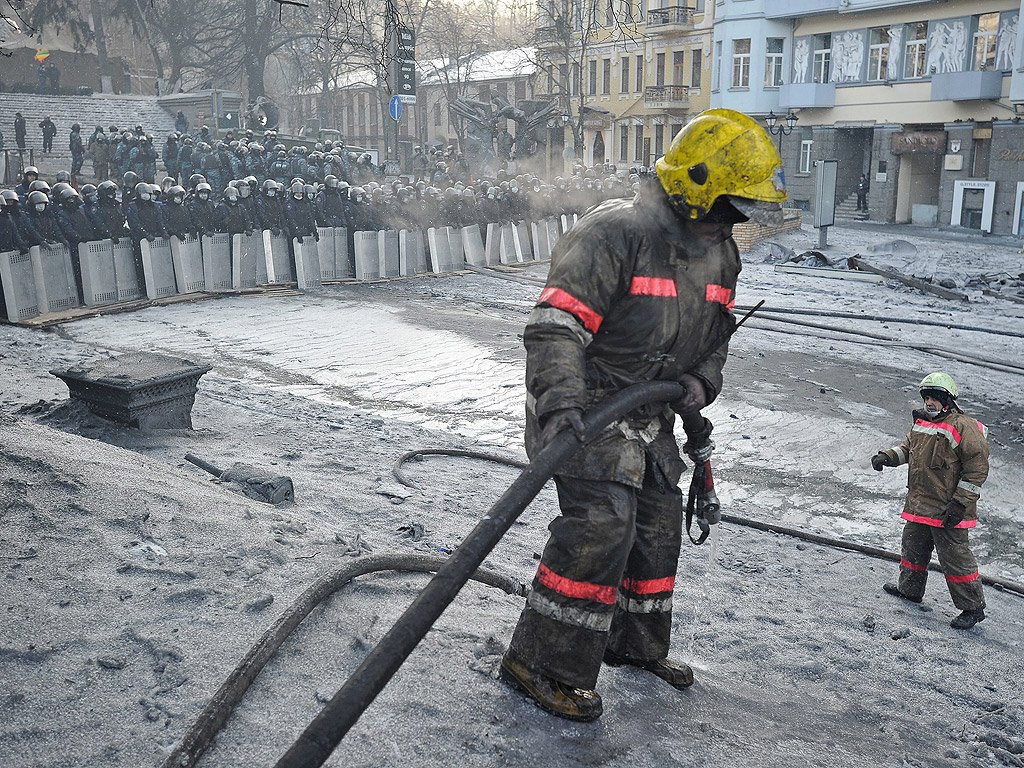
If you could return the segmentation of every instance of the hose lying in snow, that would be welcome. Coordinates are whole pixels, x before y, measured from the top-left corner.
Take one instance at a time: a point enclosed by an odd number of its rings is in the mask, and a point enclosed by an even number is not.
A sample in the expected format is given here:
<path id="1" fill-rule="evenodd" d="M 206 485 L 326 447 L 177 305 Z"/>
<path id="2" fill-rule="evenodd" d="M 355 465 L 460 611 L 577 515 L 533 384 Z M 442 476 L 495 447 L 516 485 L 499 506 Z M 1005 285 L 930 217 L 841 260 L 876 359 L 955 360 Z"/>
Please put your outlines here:
<path id="1" fill-rule="evenodd" d="M 528 463 L 495 454 L 458 449 L 423 449 L 410 451 L 399 457 L 392 469 L 393 474 L 397 481 L 406 486 L 418 490 L 423 490 L 420 486 L 404 476 L 401 469 L 403 464 L 413 458 L 424 455 L 441 455 L 481 459 L 521 469 L 527 469 Z"/>
<path id="2" fill-rule="evenodd" d="M 184 768 L 195 764 L 232 713 L 252 683 L 279 647 L 314 608 L 358 576 L 383 571 L 436 572 L 446 563 L 447 559 L 422 555 L 392 554 L 365 558 L 320 578 L 304 591 L 262 636 L 220 687 L 198 718 L 163 764 L 163 768 Z M 479 568 L 470 578 L 514 595 L 526 596 L 526 586 L 514 579 Z"/>

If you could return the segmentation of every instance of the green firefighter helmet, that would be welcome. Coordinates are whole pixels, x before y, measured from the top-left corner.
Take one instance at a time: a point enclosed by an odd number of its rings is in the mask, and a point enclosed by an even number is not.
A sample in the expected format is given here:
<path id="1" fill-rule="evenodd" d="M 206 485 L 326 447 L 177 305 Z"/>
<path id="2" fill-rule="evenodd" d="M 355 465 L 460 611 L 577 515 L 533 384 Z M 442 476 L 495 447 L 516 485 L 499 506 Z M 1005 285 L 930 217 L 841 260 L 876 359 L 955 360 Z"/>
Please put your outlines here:
<path id="1" fill-rule="evenodd" d="M 925 376 L 921 381 L 919 385 L 919 391 L 923 392 L 926 390 L 939 390 L 947 393 L 955 400 L 958 396 L 958 389 L 956 384 L 951 376 L 943 372 L 932 372 Z"/>

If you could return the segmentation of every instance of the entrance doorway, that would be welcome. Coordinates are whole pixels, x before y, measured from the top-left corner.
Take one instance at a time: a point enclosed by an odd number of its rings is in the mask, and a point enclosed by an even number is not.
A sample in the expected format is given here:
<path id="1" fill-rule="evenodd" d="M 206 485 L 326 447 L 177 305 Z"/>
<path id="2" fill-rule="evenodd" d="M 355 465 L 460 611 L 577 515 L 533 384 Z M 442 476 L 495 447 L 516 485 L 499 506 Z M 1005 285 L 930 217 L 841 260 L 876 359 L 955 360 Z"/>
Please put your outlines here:
<path id="1" fill-rule="evenodd" d="M 896 210 L 895 223 L 912 223 L 925 226 L 937 226 L 937 221 L 942 155 L 925 152 L 911 152 L 899 155 Z"/>
<path id="2" fill-rule="evenodd" d="M 597 131 L 595 134 L 593 149 L 593 165 L 596 166 L 602 165 L 605 161 L 605 145 L 602 131 Z"/>

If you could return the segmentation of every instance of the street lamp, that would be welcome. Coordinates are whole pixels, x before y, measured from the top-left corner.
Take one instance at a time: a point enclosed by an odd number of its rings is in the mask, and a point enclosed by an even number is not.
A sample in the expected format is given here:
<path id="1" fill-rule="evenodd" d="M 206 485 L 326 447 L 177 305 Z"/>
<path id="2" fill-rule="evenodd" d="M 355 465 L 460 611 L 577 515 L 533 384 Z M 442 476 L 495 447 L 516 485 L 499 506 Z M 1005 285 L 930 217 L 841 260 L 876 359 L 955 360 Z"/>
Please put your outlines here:
<path id="1" fill-rule="evenodd" d="M 779 148 L 781 156 L 782 142 L 782 137 L 791 133 L 794 129 L 799 118 L 790 110 L 785 119 L 787 125 L 778 124 L 779 117 L 772 111 L 764 119 L 770 134 L 779 136 Z"/>

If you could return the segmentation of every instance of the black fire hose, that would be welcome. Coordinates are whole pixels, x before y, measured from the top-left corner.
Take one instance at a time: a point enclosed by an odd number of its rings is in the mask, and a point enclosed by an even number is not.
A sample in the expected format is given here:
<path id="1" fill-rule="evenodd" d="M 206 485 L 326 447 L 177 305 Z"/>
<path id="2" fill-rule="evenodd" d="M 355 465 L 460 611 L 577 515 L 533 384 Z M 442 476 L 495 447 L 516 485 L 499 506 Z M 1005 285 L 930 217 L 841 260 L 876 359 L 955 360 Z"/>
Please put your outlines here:
<path id="1" fill-rule="evenodd" d="M 520 475 L 457 548 L 448 560 L 342 687 L 277 763 L 275 768 L 312 768 L 321 766 L 429 630 L 490 552 L 562 463 L 583 444 L 571 429 L 559 434 Z M 676 382 L 649 382 L 631 386 L 593 408 L 584 418 L 585 437 L 596 435 L 606 426 L 642 406 L 657 402 L 671 402 L 685 398 L 686 389 Z"/>

